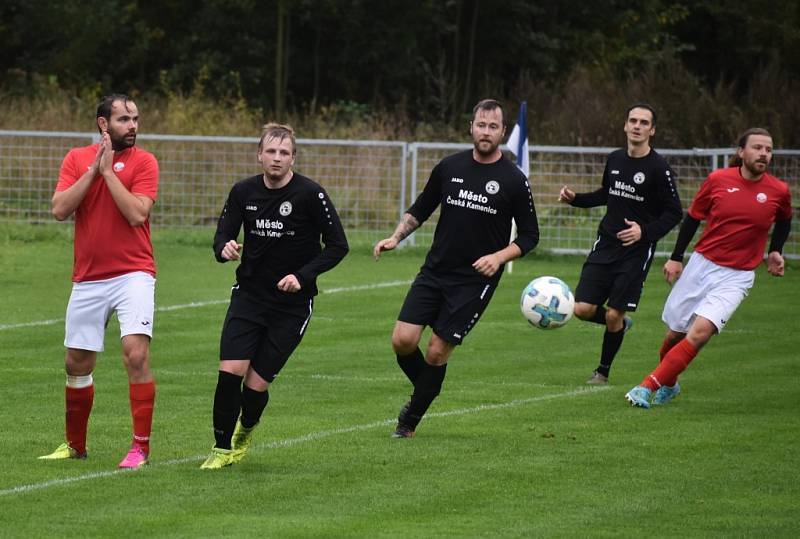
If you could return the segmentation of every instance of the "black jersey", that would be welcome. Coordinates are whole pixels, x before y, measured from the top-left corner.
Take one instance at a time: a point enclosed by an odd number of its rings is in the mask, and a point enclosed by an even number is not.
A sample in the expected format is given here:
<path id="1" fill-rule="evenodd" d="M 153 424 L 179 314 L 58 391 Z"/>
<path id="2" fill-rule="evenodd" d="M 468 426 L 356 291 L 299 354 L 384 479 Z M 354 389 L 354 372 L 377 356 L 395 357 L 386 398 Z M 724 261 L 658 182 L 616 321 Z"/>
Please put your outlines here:
<path id="1" fill-rule="evenodd" d="M 648 251 L 651 257 L 657 241 L 669 232 L 681 220 L 682 206 L 675 184 L 674 174 L 662 156 L 652 149 L 645 157 L 631 158 L 625 149 L 613 151 L 608 157 L 602 179 L 602 187 L 594 192 L 577 194 L 570 205 L 585 208 L 606 205 L 608 210 L 598 226 L 598 240 L 589 256 L 589 261 L 601 263 L 612 262 L 641 251 Z M 624 219 L 637 222 L 642 229 L 642 237 L 637 243 L 625 248 L 615 234 L 628 227 Z"/>
<path id="2" fill-rule="evenodd" d="M 225 262 L 221 255 L 223 247 L 229 240 L 236 239 L 242 226 L 244 226 L 244 247 L 240 264 L 236 271 L 237 283 L 267 298 L 287 302 L 304 302 L 317 294 L 316 278 L 322 273 L 332 268 L 342 260 L 348 251 L 348 243 L 336 210 L 325 190 L 314 181 L 295 172 L 287 185 L 277 189 L 268 189 L 264 183 L 263 174 L 240 181 L 233 186 L 219 219 L 213 245 L 214 252 L 218 261 Z M 277 282 L 288 274 L 295 274 L 302 288 L 294 294 L 277 290 Z"/>
<path id="3" fill-rule="evenodd" d="M 537 245 L 539 238 L 538 223 L 533 199 L 527 179 L 513 163 L 504 157 L 491 164 L 478 163 L 473 158 L 471 149 L 445 158 L 435 166 L 423 191 L 407 211 L 421 223 L 428 219 L 437 206 L 441 206 L 440 214 L 431 248 L 422 267 L 441 275 L 453 275 L 477 281 L 499 280 L 503 267 L 491 278 L 482 277 L 471 265 L 478 259 L 509 246 L 512 218 L 516 221 L 518 232 L 515 242 L 524 255 Z"/>

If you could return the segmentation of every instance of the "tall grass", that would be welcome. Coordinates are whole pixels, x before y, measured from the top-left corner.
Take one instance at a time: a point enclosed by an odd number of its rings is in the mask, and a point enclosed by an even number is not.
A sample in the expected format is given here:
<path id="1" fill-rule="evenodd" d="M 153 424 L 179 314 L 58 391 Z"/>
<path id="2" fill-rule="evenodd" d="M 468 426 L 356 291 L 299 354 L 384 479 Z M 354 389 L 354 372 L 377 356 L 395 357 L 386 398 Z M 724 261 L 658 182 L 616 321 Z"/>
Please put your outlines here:
<path id="1" fill-rule="evenodd" d="M 512 88 L 501 90 L 500 81 L 484 83 L 488 93 L 507 102 L 507 121 L 513 125 L 518 101 L 527 100 L 529 105 L 529 129 L 531 140 L 539 144 L 615 146 L 621 144 L 624 112 L 630 104 L 640 101 L 650 102 L 660 113 L 655 144 L 661 147 L 709 147 L 730 145 L 740 130 L 757 125 L 770 128 L 778 148 L 800 148 L 800 123 L 794 120 L 800 116 L 800 82 L 788 78 L 778 65 L 768 64 L 752 75 L 749 91 L 744 95 L 731 80 L 701 81 L 677 60 L 667 60 L 640 73 L 621 75 L 599 66 L 578 66 L 555 85 L 533 77 L 524 77 Z M 456 121 L 427 118 L 409 102 L 367 104 L 333 99 L 327 103 L 304 104 L 289 111 L 279 120 L 291 123 L 302 138 L 455 141 L 467 139 L 470 111 L 466 110 Z M 234 94 L 221 99 L 208 98 L 201 78 L 189 93 L 180 93 L 163 86 L 143 94 L 133 93 L 142 114 L 142 131 L 149 133 L 252 136 L 265 121 L 276 119 L 271 111 L 251 106 L 243 96 Z M 27 91 L 0 89 L 0 129 L 21 129 L 83 131 L 93 129 L 94 104 L 103 93 L 127 89 L 105 89 L 93 84 L 77 91 L 65 89 L 46 79 L 34 78 Z"/>

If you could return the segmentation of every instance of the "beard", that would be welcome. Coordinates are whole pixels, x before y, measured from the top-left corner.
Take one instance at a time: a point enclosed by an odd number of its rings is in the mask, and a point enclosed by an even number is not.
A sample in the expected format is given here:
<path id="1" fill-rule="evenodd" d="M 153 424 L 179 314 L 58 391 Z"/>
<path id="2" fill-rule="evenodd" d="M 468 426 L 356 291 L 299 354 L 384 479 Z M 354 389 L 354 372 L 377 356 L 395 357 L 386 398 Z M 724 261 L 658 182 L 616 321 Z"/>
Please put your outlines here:
<path id="1" fill-rule="evenodd" d="M 136 133 L 127 133 L 119 137 L 113 135 L 109 132 L 111 140 L 113 151 L 121 151 L 129 148 L 135 146 L 136 137 Z"/>
<path id="2" fill-rule="evenodd" d="M 491 156 L 496 151 L 499 146 L 499 143 L 494 143 L 488 140 L 478 140 L 474 141 L 474 145 L 475 151 L 479 154 L 483 156 Z"/>
<path id="3" fill-rule="evenodd" d="M 752 176 L 758 176 L 767 171 L 768 163 L 761 161 L 757 161 L 749 162 L 743 161 L 742 164 L 748 171 Z"/>

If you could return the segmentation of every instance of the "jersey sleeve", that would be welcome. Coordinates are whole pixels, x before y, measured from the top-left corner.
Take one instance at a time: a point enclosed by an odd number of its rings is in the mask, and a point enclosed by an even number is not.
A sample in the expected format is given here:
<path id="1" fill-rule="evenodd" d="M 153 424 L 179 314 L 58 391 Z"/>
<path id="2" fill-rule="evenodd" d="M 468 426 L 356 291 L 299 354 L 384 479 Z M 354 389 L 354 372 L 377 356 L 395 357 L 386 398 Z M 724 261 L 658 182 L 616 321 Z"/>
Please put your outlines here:
<path id="1" fill-rule="evenodd" d="M 148 153 L 142 160 L 139 165 L 134 176 L 131 191 L 134 194 L 147 196 L 154 201 L 157 199 L 159 176 L 159 169 L 157 160 L 153 155 Z"/>
<path id="2" fill-rule="evenodd" d="M 537 216 L 534 201 L 527 180 L 521 175 L 523 188 L 513 197 L 512 206 L 513 216 L 517 226 L 517 236 L 513 242 L 519 247 L 523 256 L 535 248 L 539 241 L 539 229 Z"/>
<path id="3" fill-rule="evenodd" d="M 76 160 L 76 154 L 75 150 L 70 150 L 66 155 L 62 162 L 55 191 L 63 191 L 67 189 L 77 181 L 83 173 L 78 171 Z"/>
<path id="4" fill-rule="evenodd" d="M 418 221 L 420 225 L 427 220 L 441 202 L 442 193 L 441 184 L 441 162 L 434 167 L 423 190 L 412 205 L 406 212 L 410 214 Z"/>
<path id="5" fill-rule="evenodd" d="M 701 221 L 705 220 L 709 213 L 711 207 L 714 179 L 710 174 L 703 183 L 694 198 L 688 210 L 688 214 L 694 219 Z"/>
<path id="6" fill-rule="evenodd" d="M 659 216 L 653 221 L 642 226 L 642 237 L 651 242 L 656 242 L 664 236 L 681 221 L 683 211 L 678 192 L 676 188 L 674 174 L 667 164 L 664 169 L 658 170 L 659 176 L 656 186 L 656 193 L 661 206 L 661 210 Z"/>
<path id="7" fill-rule="evenodd" d="M 320 185 L 309 194 L 309 205 L 308 210 L 311 214 L 313 221 L 319 230 L 323 248 L 319 254 L 295 273 L 303 287 L 307 282 L 313 282 L 319 275 L 335 267 L 348 253 L 349 247 L 344 230 L 337 212 L 326 191 Z"/>
<path id="8" fill-rule="evenodd" d="M 600 188 L 592 192 L 582 193 L 576 193 L 575 197 L 570 205 L 574 207 L 585 208 L 589 208 L 606 205 L 608 198 L 608 192 L 610 185 L 609 166 L 607 161 L 602 178 L 602 184 Z"/>
<path id="9" fill-rule="evenodd" d="M 793 213 L 791 197 L 791 193 L 787 184 L 785 191 L 785 196 L 782 197 L 780 203 L 778 210 L 776 213 L 776 221 L 782 221 L 791 220 Z"/>
<path id="10" fill-rule="evenodd" d="M 238 237 L 243 220 L 243 206 L 237 183 L 231 190 L 219 218 L 218 223 L 213 242 L 213 250 L 217 261 L 223 263 L 228 261 L 221 254 L 224 247 L 227 242 Z"/>

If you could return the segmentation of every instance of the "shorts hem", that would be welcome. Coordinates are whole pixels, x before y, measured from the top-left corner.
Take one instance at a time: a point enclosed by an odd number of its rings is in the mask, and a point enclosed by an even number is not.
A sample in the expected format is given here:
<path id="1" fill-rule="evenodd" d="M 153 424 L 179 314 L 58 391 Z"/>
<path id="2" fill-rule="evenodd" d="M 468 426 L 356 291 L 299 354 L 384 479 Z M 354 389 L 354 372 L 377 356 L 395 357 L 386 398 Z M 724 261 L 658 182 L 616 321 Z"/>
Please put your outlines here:
<path id="1" fill-rule="evenodd" d="M 121 332 L 120 335 L 120 339 L 127 336 L 134 335 L 144 335 L 148 337 L 151 341 L 153 339 L 152 332 L 136 331 L 131 331 L 127 332 Z"/>
<path id="2" fill-rule="evenodd" d="M 104 346 L 96 347 L 90 346 L 83 344 L 70 343 L 64 342 L 65 348 L 95 352 L 97 353 L 104 352 Z"/>

